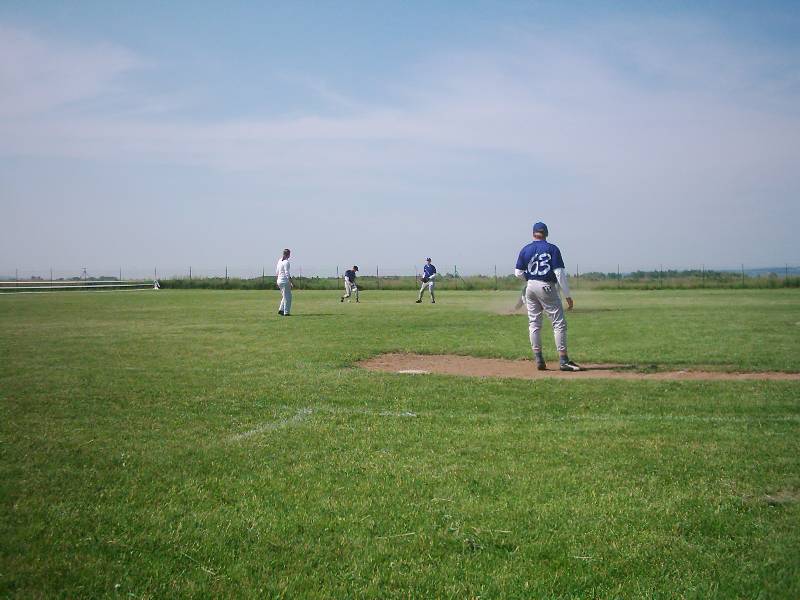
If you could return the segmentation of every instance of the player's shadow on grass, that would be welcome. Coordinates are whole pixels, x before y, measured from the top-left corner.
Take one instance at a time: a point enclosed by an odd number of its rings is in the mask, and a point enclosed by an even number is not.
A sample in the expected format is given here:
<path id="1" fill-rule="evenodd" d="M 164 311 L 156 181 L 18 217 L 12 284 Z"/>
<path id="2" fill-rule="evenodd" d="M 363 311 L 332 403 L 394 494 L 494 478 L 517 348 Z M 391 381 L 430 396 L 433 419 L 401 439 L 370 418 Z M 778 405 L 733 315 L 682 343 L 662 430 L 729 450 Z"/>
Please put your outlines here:
<path id="1" fill-rule="evenodd" d="M 321 317 L 334 316 L 338 316 L 337 313 L 293 313 L 290 318 L 312 318 Z"/>

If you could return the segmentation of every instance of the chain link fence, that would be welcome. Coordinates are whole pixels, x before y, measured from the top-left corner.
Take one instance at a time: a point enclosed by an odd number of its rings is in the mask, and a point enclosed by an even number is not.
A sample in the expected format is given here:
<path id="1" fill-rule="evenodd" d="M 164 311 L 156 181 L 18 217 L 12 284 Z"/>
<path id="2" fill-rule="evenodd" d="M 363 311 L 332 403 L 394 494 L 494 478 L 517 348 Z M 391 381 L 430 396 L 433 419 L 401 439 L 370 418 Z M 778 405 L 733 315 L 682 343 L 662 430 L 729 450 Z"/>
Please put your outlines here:
<path id="1" fill-rule="evenodd" d="M 158 281 L 165 288 L 275 289 L 274 265 L 243 267 L 239 266 L 133 267 L 6 268 L 0 270 L 0 288 L 21 287 L 33 285 L 57 288 L 93 283 L 137 283 Z M 678 269 L 659 266 L 652 269 L 626 269 L 620 264 L 612 272 L 579 265 L 570 266 L 570 284 L 575 289 L 665 289 L 688 288 L 755 288 L 800 287 L 800 267 L 786 262 L 782 267 L 760 268 L 741 264 L 737 267 L 709 268 L 703 265 L 693 269 Z M 494 264 L 481 267 L 462 268 L 457 265 L 437 265 L 438 273 L 437 284 L 441 289 L 486 290 L 519 289 L 521 284 L 505 263 L 500 267 Z M 402 266 L 359 265 L 358 280 L 363 289 L 413 289 L 418 287 L 423 264 Z M 316 265 L 293 262 L 292 271 L 297 289 L 342 289 L 344 271 L 354 265 Z"/>

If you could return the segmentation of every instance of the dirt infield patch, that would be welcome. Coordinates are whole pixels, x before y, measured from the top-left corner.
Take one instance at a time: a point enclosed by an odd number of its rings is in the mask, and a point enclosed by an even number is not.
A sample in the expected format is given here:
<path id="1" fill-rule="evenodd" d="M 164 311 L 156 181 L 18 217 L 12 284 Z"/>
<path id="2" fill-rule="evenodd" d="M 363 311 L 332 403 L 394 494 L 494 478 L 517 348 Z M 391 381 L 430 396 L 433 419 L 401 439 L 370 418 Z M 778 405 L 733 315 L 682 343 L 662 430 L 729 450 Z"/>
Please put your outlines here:
<path id="1" fill-rule="evenodd" d="M 391 353 L 361 361 L 358 365 L 369 370 L 395 373 L 416 374 L 431 373 L 478 377 L 533 379 L 557 378 L 574 379 L 671 380 L 686 381 L 726 381 L 755 380 L 800 381 L 800 373 L 765 372 L 737 373 L 690 370 L 651 372 L 640 372 L 634 365 L 602 364 L 582 364 L 585 370 L 578 372 L 560 372 L 556 362 L 550 363 L 548 371 L 537 371 L 533 360 L 518 360 L 496 359 L 451 355 L 428 355 Z"/>

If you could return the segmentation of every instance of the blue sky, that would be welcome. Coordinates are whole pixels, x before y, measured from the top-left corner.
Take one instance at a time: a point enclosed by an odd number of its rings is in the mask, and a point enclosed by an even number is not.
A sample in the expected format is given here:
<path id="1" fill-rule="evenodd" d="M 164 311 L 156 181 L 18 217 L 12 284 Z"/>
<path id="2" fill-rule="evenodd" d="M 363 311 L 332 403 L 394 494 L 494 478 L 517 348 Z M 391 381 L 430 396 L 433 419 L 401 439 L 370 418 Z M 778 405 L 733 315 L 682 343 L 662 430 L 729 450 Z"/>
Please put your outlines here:
<path id="1" fill-rule="evenodd" d="M 800 7 L 797 3 L 667 2 L 359 2 L 195 3 L 4 2 L 0 8 L 0 272 L 90 269 L 178 271 L 192 265 L 196 272 L 225 268 L 247 272 L 271 267 L 281 248 L 289 245 L 303 271 L 325 273 L 353 263 L 395 271 L 411 270 L 430 254 L 442 266 L 457 265 L 465 272 L 509 271 L 535 220 L 546 220 L 572 271 L 676 267 L 799 264 L 794 231 L 800 221 Z"/>

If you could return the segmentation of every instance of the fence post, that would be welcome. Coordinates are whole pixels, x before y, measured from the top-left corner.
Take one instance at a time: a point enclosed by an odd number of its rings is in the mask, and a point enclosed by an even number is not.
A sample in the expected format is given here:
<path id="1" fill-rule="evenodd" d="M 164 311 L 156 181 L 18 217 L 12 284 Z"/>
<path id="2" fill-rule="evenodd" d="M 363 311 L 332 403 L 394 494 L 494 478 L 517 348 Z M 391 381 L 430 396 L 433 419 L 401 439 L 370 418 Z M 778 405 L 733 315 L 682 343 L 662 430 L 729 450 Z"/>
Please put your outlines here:
<path id="1" fill-rule="evenodd" d="M 457 265 L 454 265 L 454 274 L 455 288 L 457 291 L 458 287 L 458 280 Z"/>
<path id="2" fill-rule="evenodd" d="M 227 283 L 228 279 L 228 269 L 226 264 L 225 269 L 225 280 Z"/>
<path id="3" fill-rule="evenodd" d="M 191 282 L 192 278 L 192 268 L 193 267 L 189 266 L 189 279 Z"/>
<path id="4" fill-rule="evenodd" d="M 380 288 L 379 268 L 377 264 L 376 267 L 376 281 L 377 289 L 381 289 Z"/>

